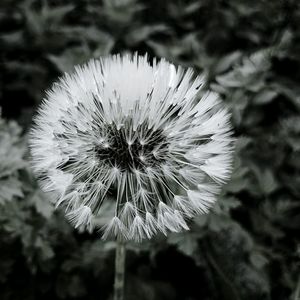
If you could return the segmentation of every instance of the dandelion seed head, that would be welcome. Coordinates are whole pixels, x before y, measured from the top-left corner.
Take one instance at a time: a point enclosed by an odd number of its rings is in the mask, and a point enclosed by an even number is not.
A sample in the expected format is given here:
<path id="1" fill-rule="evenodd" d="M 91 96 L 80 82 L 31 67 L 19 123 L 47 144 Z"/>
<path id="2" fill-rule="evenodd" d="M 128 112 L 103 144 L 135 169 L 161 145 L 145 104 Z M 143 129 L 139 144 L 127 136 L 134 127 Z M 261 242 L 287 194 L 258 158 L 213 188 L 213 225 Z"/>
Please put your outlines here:
<path id="1" fill-rule="evenodd" d="M 114 201 L 115 213 L 101 230 L 103 239 L 111 236 L 139 241 L 161 232 L 165 234 L 169 231 L 177 232 L 188 229 L 187 219 L 199 213 L 207 213 L 216 200 L 221 185 L 227 181 L 231 173 L 233 142 L 230 115 L 215 92 L 202 92 L 205 81 L 205 76 L 195 77 L 191 69 L 185 70 L 164 60 L 150 62 L 147 56 L 134 55 L 115 55 L 93 60 L 82 66 L 77 66 L 72 74 L 66 74 L 53 85 L 40 107 L 30 134 L 30 146 L 33 159 L 33 168 L 45 191 L 52 192 L 56 207 L 63 207 L 67 217 L 76 228 L 93 229 L 95 216 L 101 218 L 105 201 Z"/>

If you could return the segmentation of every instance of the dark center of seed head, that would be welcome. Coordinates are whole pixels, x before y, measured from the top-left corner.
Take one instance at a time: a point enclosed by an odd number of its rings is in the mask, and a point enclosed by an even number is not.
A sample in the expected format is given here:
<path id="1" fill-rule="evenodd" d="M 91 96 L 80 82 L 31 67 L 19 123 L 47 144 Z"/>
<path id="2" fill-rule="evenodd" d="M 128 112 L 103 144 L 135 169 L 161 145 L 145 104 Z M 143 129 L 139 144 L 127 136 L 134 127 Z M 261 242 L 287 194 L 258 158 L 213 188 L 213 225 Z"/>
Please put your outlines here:
<path id="1" fill-rule="evenodd" d="M 132 172 L 136 169 L 139 170 L 144 170 L 148 167 L 154 167 L 159 165 L 165 160 L 163 155 L 167 150 L 167 140 L 162 130 L 158 129 L 159 130 L 148 129 L 148 124 L 142 124 L 137 127 L 136 132 L 140 132 L 143 137 L 143 141 L 136 138 L 129 142 L 128 143 L 127 134 L 128 128 L 125 123 L 120 129 L 114 124 L 107 126 L 101 133 L 106 137 L 95 146 L 96 155 L 101 162 L 110 166 L 115 166 L 120 168 L 121 172 L 127 171 Z M 155 154 L 159 151 L 159 155 Z"/>

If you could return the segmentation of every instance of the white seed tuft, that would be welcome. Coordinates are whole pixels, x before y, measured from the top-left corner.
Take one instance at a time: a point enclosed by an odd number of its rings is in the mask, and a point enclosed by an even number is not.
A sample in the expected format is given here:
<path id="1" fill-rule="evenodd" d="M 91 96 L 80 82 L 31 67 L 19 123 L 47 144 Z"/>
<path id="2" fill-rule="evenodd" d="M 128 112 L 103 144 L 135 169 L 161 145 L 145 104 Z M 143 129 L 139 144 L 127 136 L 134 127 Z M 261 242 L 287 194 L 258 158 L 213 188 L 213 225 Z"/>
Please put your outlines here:
<path id="1" fill-rule="evenodd" d="M 115 213 L 102 229 L 102 239 L 109 237 L 131 239 L 139 241 L 145 238 L 150 238 L 160 232 L 166 234 L 170 231 L 188 230 L 186 219 L 200 213 L 207 213 L 216 200 L 222 186 L 230 177 L 232 166 L 233 139 L 229 113 L 216 93 L 209 91 L 204 92 L 205 76 L 194 77 L 192 69 L 185 70 L 164 60 L 149 62 L 148 57 L 135 55 L 115 55 L 93 60 L 82 66 L 77 66 L 72 74 L 66 74 L 53 85 L 40 107 L 30 134 L 30 146 L 33 159 L 33 170 L 40 179 L 41 185 L 46 192 L 51 192 L 55 206 L 64 208 L 68 218 L 76 228 L 93 229 L 92 220 L 94 216 L 101 218 L 103 214 L 103 204 L 112 203 Z M 117 196 L 115 200 L 110 199 L 112 194 Z"/>
<path id="2" fill-rule="evenodd" d="M 78 208 L 73 210 L 67 214 L 67 217 L 74 226 L 75 228 L 79 228 L 81 227 L 85 228 L 89 231 L 91 231 L 93 229 L 92 218 L 92 213 L 90 208 L 84 205 L 82 205 Z"/>

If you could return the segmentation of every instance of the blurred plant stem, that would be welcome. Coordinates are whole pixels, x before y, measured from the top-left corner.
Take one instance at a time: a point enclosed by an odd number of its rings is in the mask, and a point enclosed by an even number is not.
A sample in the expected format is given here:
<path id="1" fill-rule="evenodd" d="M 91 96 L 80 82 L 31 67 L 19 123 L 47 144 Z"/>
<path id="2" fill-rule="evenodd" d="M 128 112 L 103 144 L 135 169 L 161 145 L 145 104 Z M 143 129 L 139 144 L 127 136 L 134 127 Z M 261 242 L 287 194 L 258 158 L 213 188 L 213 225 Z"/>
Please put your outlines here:
<path id="1" fill-rule="evenodd" d="M 114 290 L 114 300 L 124 300 L 124 292 L 125 272 L 125 267 L 126 251 L 126 247 L 124 242 L 119 240 L 118 239 L 116 247 L 115 265 L 115 269 Z"/>
<path id="2" fill-rule="evenodd" d="M 296 290 L 294 294 L 294 300 L 299 300 L 300 298 L 300 275 L 298 278 L 298 282 L 296 288 Z"/>

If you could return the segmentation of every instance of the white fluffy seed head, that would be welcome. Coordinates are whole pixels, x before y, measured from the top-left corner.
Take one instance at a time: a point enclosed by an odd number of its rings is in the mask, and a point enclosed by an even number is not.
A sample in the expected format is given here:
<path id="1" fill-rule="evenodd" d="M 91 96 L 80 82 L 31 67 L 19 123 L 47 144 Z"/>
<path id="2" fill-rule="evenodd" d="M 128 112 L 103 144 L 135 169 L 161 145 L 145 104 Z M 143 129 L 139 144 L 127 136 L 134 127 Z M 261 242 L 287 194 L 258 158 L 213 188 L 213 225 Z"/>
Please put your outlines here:
<path id="1" fill-rule="evenodd" d="M 229 113 L 223 106 L 217 94 L 210 92 L 203 93 L 201 89 L 205 82 L 204 75 L 194 78 L 192 69 L 185 70 L 164 60 L 149 62 L 147 56 L 116 55 L 93 60 L 82 66 L 76 67 L 72 74 L 67 74 L 55 83 L 40 107 L 30 134 L 30 144 L 33 161 L 33 169 L 40 180 L 45 191 L 54 192 L 56 206 L 63 206 L 73 226 L 92 230 L 94 216 L 101 217 L 103 202 L 112 201 L 108 195 L 115 194 L 115 213 L 111 220 L 102 229 L 104 239 L 110 236 L 118 237 L 139 241 L 145 238 L 150 238 L 158 232 L 166 233 L 170 231 L 178 232 L 189 229 L 185 218 L 190 218 L 198 213 L 206 213 L 216 200 L 220 187 L 230 176 L 232 160 L 233 141 Z"/>

